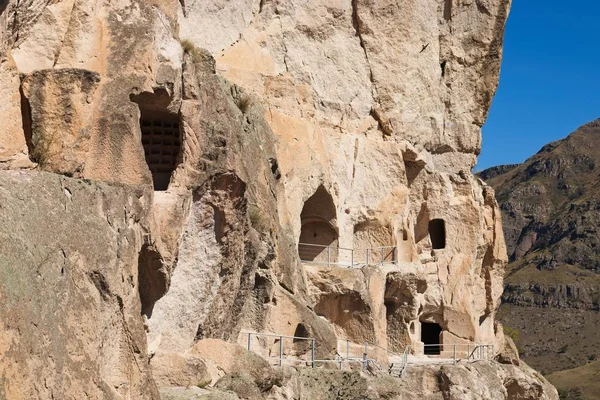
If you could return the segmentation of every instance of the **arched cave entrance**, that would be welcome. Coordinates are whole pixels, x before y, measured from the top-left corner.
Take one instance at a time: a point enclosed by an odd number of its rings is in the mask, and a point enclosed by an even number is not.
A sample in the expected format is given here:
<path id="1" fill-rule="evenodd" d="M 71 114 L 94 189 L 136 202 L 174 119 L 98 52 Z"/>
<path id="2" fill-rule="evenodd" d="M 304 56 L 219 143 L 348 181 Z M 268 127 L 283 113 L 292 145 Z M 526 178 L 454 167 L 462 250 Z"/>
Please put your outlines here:
<path id="1" fill-rule="evenodd" d="M 167 190 L 170 182 L 171 176 L 178 164 L 181 150 L 182 134 L 180 127 L 180 115 L 169 110 L 171 98 L 164 89 L 153 93 L 143 93 L 132 97 L 132 100 L 138 104 L 140 111 L 141 140 L 144 149 L 145 159 L 152 175 L 154 190 L 159 191 Z"/>
<path id="2" fill-rule="evenodd" d="M 298 248 L 299 256 L 302 261 L 313 262 L 335 262 L 337 259 L 338 251 L 337 247 L 338 239 L 338 233 L 334 226 L 336 218 L 336 212 L 332 197 L 321 185 L 317 190 L 305 203 L 301 215 L 301 231 Z"/>
<path id="3" fill-rule="evenodd" d="M 311 340 L 299 339 L 302 338 L 309 338 L 310 334 L 304 324 L 300 323 L 297 326 L 293 335 L 294 339 L 292 340 L 294 353 L 296 355 L 300 355 L 308 352 L 311 347 Z"/>
<path id="4" fill-rule="evenodd" d="M 421 341 L 425 344 L 424 351 L 424 355 L 439 355 L 441 351 L 441 345 L 440 347 L 442 329 L 440 325 L 435 323 L 421 322 Z"/>
<path id="5" fill-rule="evenodd" d="M 428 227 L 431 243 L 433 249 L 444 249 L 446 246 L 446 236 L 445 221 L 442 219 L 434 219 L 429 222 L 429 227 Z"/>

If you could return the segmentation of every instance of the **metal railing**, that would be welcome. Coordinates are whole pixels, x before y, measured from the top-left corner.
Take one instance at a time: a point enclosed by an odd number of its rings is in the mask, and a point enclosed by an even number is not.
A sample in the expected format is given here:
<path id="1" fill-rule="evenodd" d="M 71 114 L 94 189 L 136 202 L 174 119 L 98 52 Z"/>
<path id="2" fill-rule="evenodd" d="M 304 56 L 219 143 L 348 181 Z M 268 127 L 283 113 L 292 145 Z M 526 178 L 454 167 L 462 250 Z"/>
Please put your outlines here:
<path id="1" fill-rule="evenodd" d="M 461 360 L 489 360 L 494 358 L 494 345 L 472 344 L 424 344 L 424 355 L 427 356 L 432 363 L 451 360 L 454 365 Z"/>
<path id="2" fill-rule="evenodd" d="M 319 359 L 316 355 L 316 339 L 312 338 L 265 333 L 249 332 L 247 340 L 247 349 L 256 353 L 272 361 L 275 366 L 304 364 L 314 368 L 319 364 L 330 363 L 342 369 L 344 364 L 351 363 L 362 364 L 362 370 L 367 371 L 370 365 L 377 369 L 381 370 L 380 364 L 389 364 L 388 374 L 403 377 L 408 365 L 443 364 L 456 364 L 461 361 L 469 361 L 490 360 L 494 359 L 494 345 L 470 344 L 424 344 L 425 356 L 410 356 L 410 346 L 406 347 L 403 353 L 398 353 L 368 341 L 364 341 L 364 347 L 347 339 L 338 340 L 336 359 Z M 255 341 L 262 339 L 261 346 L 263 350 L 262 354 L 253 347 Z M 292 346 L 284 346 L 286 341 L 291 341 Z M 377 350 L 385 354 L 385 360 L 381 357 Z M 345 348 L 345 352 L 340 350 L 340 342 Z M 356 354 L 356 348 L 363 354 Z M 264 339 L 271 339 L 271 344 Z"/>
<path id="3" fill-rule="evenodd" d="M 315 358 L 315 346 L 316 340 L 313 338 L 281 335 L 265 333 L 248 333 L 247 348 L 249 351 L 253 351 L 252 348 L 253 338 L 270 338 L 274 339 L 274 345 L 278 347 L 278 356 L 274 357 L 269 353 L 266 358 L 276 361 L 278 366 L 283 366 L 284 361 L 290 363 L 309 363 L 314 369 L 316 361 L 320 361 Z M 310 342 L 310 358 L 307 358 L 308 349 L 297 348 L 302 346 L 298 346 L 298 342 Z M 286 349 L 284 345 L 285 340 L 291 340 L 292 344 L 292 351 L 289 351 L 289 347 Z M 296 358 L 299 353 L 303 354 L 306 358 Z"/>
<path id="4" fill-rule="evenodd" d="M 410 346 L 406 346 L 404 353 L 402 355 L 401 360 L 399 364 L 395 362 L 391 362 L 389 368 L 388 373 L 393 376 L 395 375 L 402 378 L 406 370 L 406 368 L 408 364 L 408 359 L 410 348 Z"/>
<path id="5" fill-rule="evenodd" d="M 384 246 L 371 248 L 357 249 L 304 243 L 298 243 L 298 253 L 302 262 L 310 263 L 351 267 L 355 267 L 367 265 L 374 265 L 388 263 L 397 263 L 398 257 L 396 246 Z"/>

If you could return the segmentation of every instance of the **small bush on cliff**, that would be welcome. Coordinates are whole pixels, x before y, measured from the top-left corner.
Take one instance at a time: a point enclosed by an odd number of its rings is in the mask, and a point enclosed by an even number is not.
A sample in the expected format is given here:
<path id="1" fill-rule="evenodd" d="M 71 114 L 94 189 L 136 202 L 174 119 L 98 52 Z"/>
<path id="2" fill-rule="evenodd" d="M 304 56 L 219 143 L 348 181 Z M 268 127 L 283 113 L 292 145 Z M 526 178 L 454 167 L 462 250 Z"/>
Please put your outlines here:
<path id="1" fill-rule="evenodd" d="M 198 61 L 201 55 L 199 49 L 189 40 L 185 39 L 181 41 L 181 45 L 184 52 L 189 54 L 191 55 L 194 62 Z"/>
<path id="2" fill-rule="evenodd" d="M 251 96 L 248 94 L 244 93 L 243 92 L 237 100 L 236 98 L 236 104 L 242 113 L 246 113 L 252 105 L 253 101 Z"/>
<path id="3" fill-rule="evenodd" d="M 570 345 L 566 344 L 562 346 L 558 351 L 559 354 L 563 354 L 566 353 L 569 347 L 569 346 Z"/>
<path id="4" fill-rule="evenodd" d="M 519 330 L 505 325 L 503 328 L 504 334 L 509 337 L 515 342 L 516 342 L 519 340 L 519 336 L 520 334 Z"/>
<path id="5" fill-rule="evenodd" d="M 43 169 L 48 166 L 49 160 L 59 152 L 54 148 L 56 143 L 55 134 L 46 134 L 39 137 L 34 142 L 33 148 L 30 153 L 30 157 L 33 161 L 37 162 L 40 168 Z"/>
<path id="6" fill-rule="evenodd" d="M 258 231 L 264 233 L 268 233 L 269 229 L 268 223 L 264 215 L 256 205 L 250 205 L 248 208 L 248 213 L 249 217 L 252 227 Z"/>
<path id="7" fill-rule="evenodd" d="M 180 41 L 180 43 L 185 54 L 189 54 L 193 63 L 197 68 L 205 72 L 215 72 L 215 61 L 211 53 L 207 50 L 195 46 L 193 42 L 189 40 L 185 39 Z"/>
<path id="8" fill-rule="evenodd" d="M 196 384 L 197 387 L 200 388 L 204 388 L 208 386 L 211 382 L 211 379 L 207 379 L 202 381 L 201 381 Z"/>

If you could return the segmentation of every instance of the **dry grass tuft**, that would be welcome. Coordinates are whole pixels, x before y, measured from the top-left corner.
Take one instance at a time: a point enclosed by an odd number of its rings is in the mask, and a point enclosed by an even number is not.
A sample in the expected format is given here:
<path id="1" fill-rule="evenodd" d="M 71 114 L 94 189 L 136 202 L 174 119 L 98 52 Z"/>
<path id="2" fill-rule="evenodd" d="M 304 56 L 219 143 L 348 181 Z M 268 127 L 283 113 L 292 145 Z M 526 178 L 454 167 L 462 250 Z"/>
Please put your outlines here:
<path id="1" fill-rule="evenodd" d="M 192 61 L 196 64 L 202 61 L 203 57 L 202 53 L 194 44 L 194 43 L 187 39 L 185 39 L 180 42 L 183 49 L 185 53 L 189 53 L 192 58 Z"/>
<path id="2" fill-rule="evenodd" d="M 243 93 L 245 94 L 241 94 L 239 98 L 237 99 L 236 103 L 241 112 L 245 114 L 250 108 L 252 106 L 253 102 L 253 101 L 252 97 L 248 94 Z"/>

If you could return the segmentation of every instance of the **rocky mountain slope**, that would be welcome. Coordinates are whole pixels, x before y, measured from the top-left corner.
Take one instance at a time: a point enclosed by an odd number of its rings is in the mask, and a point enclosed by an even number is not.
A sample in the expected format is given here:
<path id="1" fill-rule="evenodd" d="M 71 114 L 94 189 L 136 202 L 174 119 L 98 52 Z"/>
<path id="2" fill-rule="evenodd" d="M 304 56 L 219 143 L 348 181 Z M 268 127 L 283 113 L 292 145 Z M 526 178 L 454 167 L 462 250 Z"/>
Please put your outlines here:
<path id="1" fill-rule="evenodd" d="M 299 399 L 330 398 L 402 398 L 407 391 L 436 399 L 459 399 L 469 392 L 474 397 L 556 399 L 555 388 L 518 360 L 496 319 L 507 258 L 499 212 L 493 191 L 470 174 L 481 146 L 481 130 L 497 85 L 509 0 L 343 1 L 215 0 L 207 3 L 169 0 L 10 0 L 0 2 L 0 118 L 0 381 L 0 398 L 133 399 L 185 398 L 190 387 L 205 398 Z M 423 358 L 426 344 L 460 347 L 461 366 L 413 367 L 403 383 L 385 373 L 394 361 L 383 348 Z M 373 358 L 368 372 L 331 371 L 343 355 L 342 342 L 350 364 L 363 354 Z M 477 342 L 494 349 L 488 360 L 464 362 Z M 293 359 L 294 369 L 273 369 L 266 360 Z M 381 370 L 394 384 L 377 385 Z M 381 350 L 362 351 L 367 340 Z"/>
<path id="2" fill-rule="evenodd" d="M 598 230 L 600 216 L 600 119 L 584 125 L 564 139 L 546 145 L 535 155 L 520 165 L 495 167 L 479 173 L 480 177 L 495 188 L 502 213 L 505 235 L 510 261 L 507 271 L 501 316 L 504 322 L 520 332 L 519 347 L 526 360 L 546 373 L 573 368 L 587 363 L 598 358 L 596 349 L 600 342 L 594 326 L 600 318 L 600 259 Z"/>

